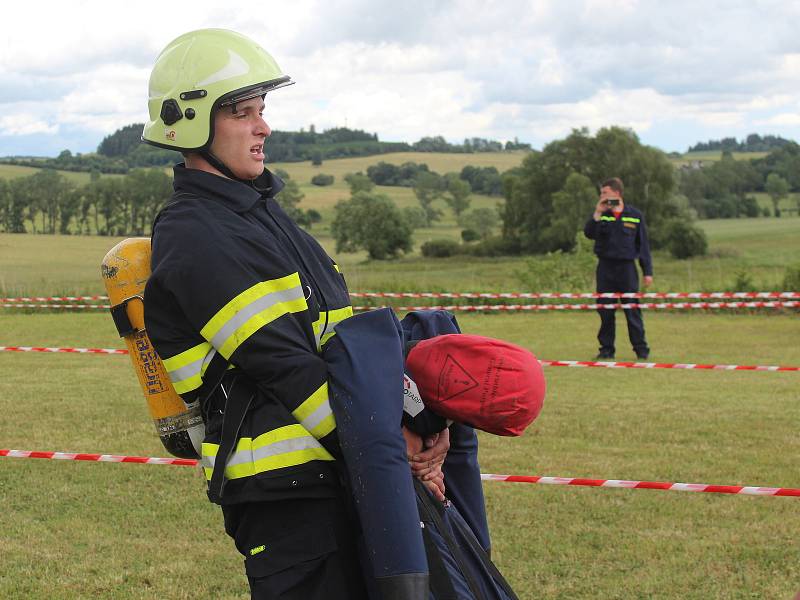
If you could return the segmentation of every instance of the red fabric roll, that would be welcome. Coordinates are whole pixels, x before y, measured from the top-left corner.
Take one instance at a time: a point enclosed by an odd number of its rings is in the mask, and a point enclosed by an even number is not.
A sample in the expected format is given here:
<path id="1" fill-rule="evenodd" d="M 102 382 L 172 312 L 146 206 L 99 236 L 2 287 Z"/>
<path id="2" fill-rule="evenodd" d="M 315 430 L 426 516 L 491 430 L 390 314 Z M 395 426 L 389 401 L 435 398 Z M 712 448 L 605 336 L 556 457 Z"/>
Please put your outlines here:
<path id="1" fill-rule="evenodd" d="M 475 335 L 452 334 L 439 336 L 420 341 L 410 350 L 406 362 L 407 369 L 417 385 L 425 405 L 437 414 L 497 435 L 518 436 L 538 415 L 542 407 L 546 390 L 546 384 L 541 365 L 531 352 L 519 346 L 500 340 Z"/>

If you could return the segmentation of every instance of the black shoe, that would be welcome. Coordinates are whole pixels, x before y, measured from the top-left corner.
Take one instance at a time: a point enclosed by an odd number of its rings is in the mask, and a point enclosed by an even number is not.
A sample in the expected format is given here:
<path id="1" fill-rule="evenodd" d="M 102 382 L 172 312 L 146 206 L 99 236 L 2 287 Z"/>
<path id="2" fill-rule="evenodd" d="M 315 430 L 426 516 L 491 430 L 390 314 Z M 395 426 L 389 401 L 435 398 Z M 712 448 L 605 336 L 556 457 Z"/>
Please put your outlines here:
<path id="1" fill-rule="evenodd" d="M 596 357 L 596 359 L 600 360 L 601 359 L 614 359 L 616 355 L 612 352 L 604 351 L 600 351 Z"/>
<path id="2" fill-rule="evenodd" d="M 649 351 L 644 351 L 646 352 L 637 352 L 636 355 L 639 360 L 647 360 L 649 357 Z"/>

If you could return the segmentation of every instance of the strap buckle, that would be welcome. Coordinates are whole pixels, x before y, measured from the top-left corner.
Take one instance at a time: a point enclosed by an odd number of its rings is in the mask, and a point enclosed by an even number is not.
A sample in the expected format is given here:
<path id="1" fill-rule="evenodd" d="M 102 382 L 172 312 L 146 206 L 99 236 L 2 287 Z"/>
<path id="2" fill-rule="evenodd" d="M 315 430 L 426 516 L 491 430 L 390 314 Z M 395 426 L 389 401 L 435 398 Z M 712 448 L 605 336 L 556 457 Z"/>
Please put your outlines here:
<path id="1" fill-rule="evenodd" d="M 114 306 L 110 309 L 113 320 L 120 337 L 124 337 L 133 333 L 135 333 L 140 330 L 133 326 L 127 313 L 127 306 L 130 301 L 137 299 L 143 303 L 143 297 L 140 295 L 134 295 L 125 299 L 120 303 Z"/>

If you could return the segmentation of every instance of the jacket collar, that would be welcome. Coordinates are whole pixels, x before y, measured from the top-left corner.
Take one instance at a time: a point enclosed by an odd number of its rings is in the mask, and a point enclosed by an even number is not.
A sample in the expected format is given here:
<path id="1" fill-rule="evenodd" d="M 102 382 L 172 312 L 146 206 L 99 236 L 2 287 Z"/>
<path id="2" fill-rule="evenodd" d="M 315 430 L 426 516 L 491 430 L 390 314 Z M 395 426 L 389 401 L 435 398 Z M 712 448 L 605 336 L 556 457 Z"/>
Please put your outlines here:
<path id="1" fill-rule="evenodd" d="M 273 198 L 284 186 L 284 182 L 265 168 L 263 173 L 250 184 L 240 181 L 230 179 L 200 170 L 186 168 L 184 162 L 174 166 L 174 176 L 173 187 L 176 193 L 187 193 L 210 199 L 218 202 L 237 212 L 243 213 L 252 209 L 256 202 L 264 197 Z"/>

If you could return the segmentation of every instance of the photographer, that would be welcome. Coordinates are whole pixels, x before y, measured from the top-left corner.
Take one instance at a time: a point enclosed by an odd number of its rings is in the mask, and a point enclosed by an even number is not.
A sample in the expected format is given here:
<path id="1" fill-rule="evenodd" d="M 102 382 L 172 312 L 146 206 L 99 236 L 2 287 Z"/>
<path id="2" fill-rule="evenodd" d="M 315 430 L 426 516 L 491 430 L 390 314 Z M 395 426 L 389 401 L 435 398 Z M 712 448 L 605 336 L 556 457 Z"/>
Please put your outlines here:
<path id="1" fill-rule="evenodd" d="M 644 277 L 644 286 L 650 286 L 653 280 L 652 263 L 644 216 L 640 211 L 624 202 L 622 181 L 615 177 L 602 182 L 599 200 L 593 214 L 584 227 L 586 237 L 595 241 L 594 250 L 599 259 L 596 274 L 596 292 L 601 293 L 607 292 L 622 293 L 639 291 L 639 278 L 635 263 L 638 258 Z M 624 309 L 627 322 L 629 338 L 638 359 L 646 360 L 650 351 L 645 338 L 644 326 L 640 309 Z M 598 338 L 600 345 L 598 359 L 615 358 L 615 309 L 600 308 L 601 323 Z M 617 304 L 617 298 L 598 298 L 598 304 Z M 638 298 L 623 298 L 618 301 L 625 304 L 639 302 Z"/>

